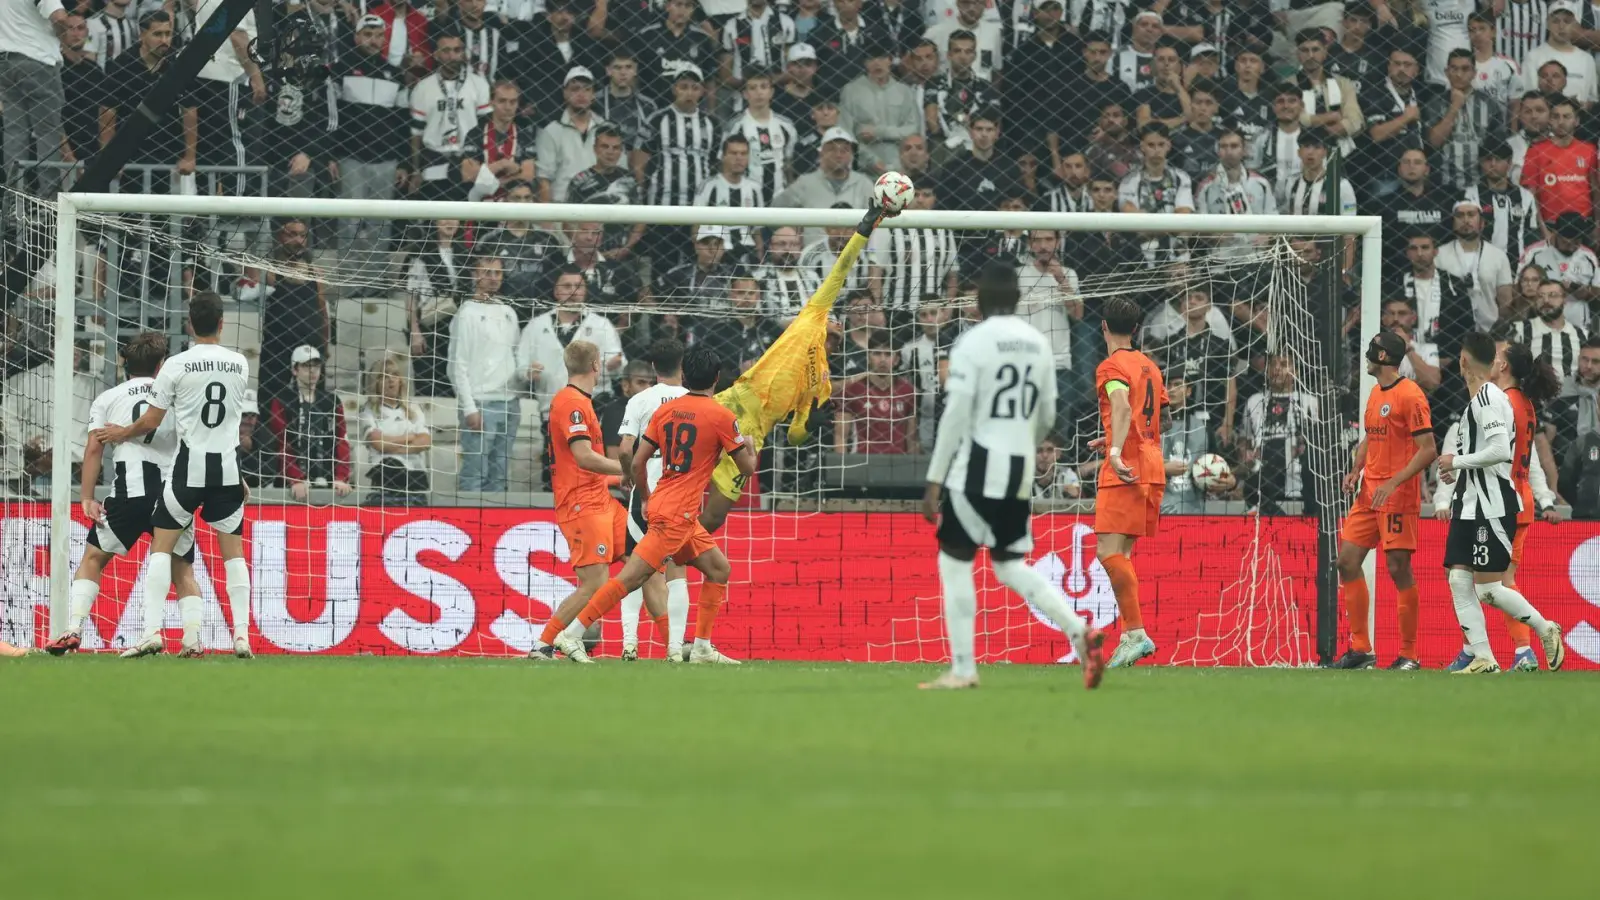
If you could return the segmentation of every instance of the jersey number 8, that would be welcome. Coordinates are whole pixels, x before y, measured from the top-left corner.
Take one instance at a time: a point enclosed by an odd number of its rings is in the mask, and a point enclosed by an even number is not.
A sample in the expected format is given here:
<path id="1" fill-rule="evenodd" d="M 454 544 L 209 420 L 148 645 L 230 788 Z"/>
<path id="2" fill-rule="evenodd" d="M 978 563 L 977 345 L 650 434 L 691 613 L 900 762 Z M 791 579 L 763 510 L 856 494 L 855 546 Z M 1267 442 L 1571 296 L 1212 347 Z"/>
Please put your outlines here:
<path id="1" fill-rule="evenodd" d="M 209 428 L 215 428 L 223 423 L 225 416 L 225 409 L 224 402 L 227 396 L 225 386 L 217 382 L 211 382 L 205 388 L 206 401 L 201 408 L 201 423 Z"/>

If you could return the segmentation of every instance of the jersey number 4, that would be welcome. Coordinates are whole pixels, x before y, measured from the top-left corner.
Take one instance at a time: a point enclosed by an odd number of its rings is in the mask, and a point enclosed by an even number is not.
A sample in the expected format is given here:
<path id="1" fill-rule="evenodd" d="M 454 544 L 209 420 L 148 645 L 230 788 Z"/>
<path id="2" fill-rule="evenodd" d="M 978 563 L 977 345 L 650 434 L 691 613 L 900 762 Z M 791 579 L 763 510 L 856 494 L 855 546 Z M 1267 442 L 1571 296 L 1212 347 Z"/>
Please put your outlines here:
<path id="1" fill-rule="evenodd" d="M 996 374 L 1001 384 L 993 397 L 989 419 L 1000 419 L 1031 418 L 1039 402 L 1039 391 L 1033 380 L 1033 369 L 1030 365 L 1020 370 L 1013 363 L 1000 366 Z"/>
<path id="2" fill-rule="evenodd" d="M 697 426 L 687 423 L 670 423 L 665 426 L 664 431 L 666 445 L 663 450 L 665 468 L 676 473 L 687 473 L 693 466 L 694 455 L 693 448 L 697 438 Z"/>

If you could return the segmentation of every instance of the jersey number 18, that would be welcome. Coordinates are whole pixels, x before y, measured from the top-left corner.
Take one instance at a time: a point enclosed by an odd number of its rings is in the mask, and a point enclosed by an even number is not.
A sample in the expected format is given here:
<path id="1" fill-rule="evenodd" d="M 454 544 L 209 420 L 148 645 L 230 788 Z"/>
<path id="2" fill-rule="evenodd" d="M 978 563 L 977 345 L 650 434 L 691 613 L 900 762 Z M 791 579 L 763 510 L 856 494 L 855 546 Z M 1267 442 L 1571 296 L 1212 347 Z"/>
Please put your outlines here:
<path id="1" fill-rule="evenodd" d="M 667 445 L 663 448 L 664 466 L 675 473 L 685 473 L 693 467 L 693 447 L 697 438 L 697 427 L 689 423 L 668 423 L 663 430 Z"/>

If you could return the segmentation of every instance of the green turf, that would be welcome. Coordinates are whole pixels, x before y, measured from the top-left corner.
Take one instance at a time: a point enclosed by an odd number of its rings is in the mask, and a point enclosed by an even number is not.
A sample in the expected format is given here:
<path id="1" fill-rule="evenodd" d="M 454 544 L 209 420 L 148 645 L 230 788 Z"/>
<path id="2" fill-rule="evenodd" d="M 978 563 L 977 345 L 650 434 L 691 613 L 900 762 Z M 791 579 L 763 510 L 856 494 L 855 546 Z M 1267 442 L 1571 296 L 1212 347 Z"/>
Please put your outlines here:
<path id="1" fill-rule="evenodd" d="M 988 667 L 981 691 L 930 695 L 913 689 L 932 667 L 767 664 L 736 669 L 413 659 L 114 660 L 0 659 L 0 896 L 456 897 L 536 895 L 779 898 L 991 897 L 1268 898 L 1590 896 L 1600 785 L 1600 678 L 1574 674 L 1453 679 L 1438 673 L 1176 670 L 1113 672 L 1099 693 L 1082 692 L 1076 668 Z"/>

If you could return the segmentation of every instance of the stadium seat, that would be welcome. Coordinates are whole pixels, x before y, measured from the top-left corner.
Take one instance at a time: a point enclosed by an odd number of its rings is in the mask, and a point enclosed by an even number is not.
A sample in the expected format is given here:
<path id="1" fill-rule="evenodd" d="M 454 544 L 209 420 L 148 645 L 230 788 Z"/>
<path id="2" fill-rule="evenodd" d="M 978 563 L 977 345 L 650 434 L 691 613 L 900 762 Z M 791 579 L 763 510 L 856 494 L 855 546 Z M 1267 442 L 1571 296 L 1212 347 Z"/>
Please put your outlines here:
<path id="1" fill-rule="evenodd" d="M 336 305 L 337 340 L 341 344 L 359 348 L 369 352 L 378 349 L 407 353 L 409 345 L 406 302 L 384 297 L 367 297 L 341 300 Z"/>

